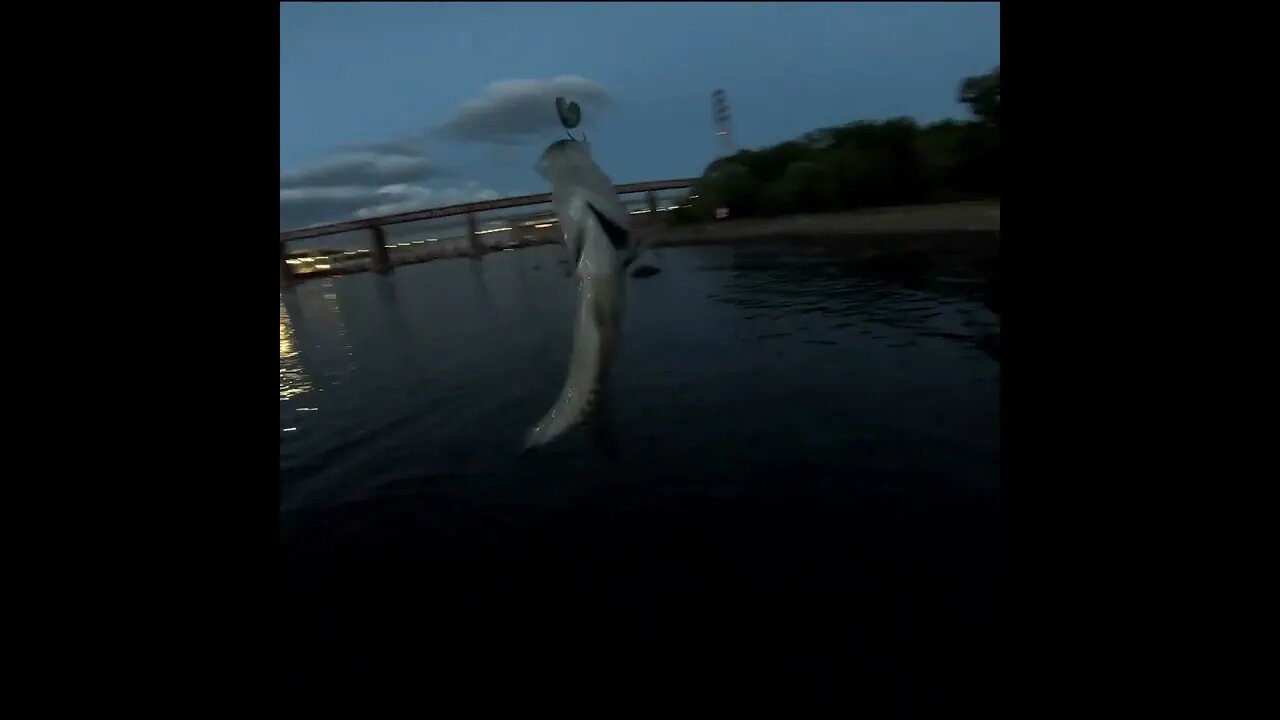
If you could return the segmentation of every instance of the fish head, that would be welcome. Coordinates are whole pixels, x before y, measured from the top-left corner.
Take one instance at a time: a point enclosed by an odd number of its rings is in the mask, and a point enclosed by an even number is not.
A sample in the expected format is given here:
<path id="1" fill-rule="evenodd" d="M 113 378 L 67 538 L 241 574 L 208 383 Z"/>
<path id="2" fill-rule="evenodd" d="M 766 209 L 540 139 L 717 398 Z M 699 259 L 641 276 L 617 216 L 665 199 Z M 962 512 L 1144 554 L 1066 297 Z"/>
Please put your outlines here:
<path id="1" fill-rule="evenodd" d="M 591 273 L 614 273 L 631 262 L 638 250 L 630 235 L 630 217 L 619 197 L 614 183 L 593 160 L 590 143 L 572 139 L 562 139 L 552 143 L 545 149 L 536 165 L 536 170 L 551 185 L 551 203 L 559 221 L 564 243 L 574 266 Z"/>
<path id="2" fill-rule="evenodd" d="M 551 143 L 543 152 L 535 166 L 536 173 L 555 187 L 558 179 L 562 182 L 567 178 L 585 170 L 594 169 L 600 172 L 591 155 L 591 147 L 588 142 L 565 138 Z"/>

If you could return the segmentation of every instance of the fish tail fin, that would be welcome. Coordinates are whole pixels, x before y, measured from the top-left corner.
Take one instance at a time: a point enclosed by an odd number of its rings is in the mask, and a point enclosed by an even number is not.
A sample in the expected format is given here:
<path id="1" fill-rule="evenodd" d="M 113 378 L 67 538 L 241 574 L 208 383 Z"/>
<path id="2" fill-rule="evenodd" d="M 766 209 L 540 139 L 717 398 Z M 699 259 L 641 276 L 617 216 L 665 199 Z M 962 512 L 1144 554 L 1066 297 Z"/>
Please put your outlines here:
<path id="1" fill-rule="evenodd" d="M 601 278 L 584 278 L 580 286 L 572 350 L 567 378 L 556 401 L 525 437 L 525 450 L 549 443 L 593 416 L 606 389 L 606 381 L 616 342 L 621 313 L 620 283 L 613 277 Z"/>

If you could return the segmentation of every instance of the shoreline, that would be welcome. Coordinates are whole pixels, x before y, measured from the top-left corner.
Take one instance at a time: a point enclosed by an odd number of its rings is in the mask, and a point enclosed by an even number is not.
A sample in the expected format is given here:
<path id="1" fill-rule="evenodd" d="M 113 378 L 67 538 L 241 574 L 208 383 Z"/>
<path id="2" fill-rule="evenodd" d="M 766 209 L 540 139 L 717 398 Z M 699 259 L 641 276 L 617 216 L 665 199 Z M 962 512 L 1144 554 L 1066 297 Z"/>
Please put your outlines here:
<path id="1" fill-rule="evenodd" d="M 986 200 L 953 203 L 872 208 L 841 213 L 799 214 L 768 218 L 731 219 L 690 225 L 676 225 L 642 230 L 642 241 L 654 247 L 750 239 L 764 239 L 782 237 L 823 238 L 861 236 L 866 238 L 938 234 L 971 233 L 1000 234 L 1000 200 Z"/>

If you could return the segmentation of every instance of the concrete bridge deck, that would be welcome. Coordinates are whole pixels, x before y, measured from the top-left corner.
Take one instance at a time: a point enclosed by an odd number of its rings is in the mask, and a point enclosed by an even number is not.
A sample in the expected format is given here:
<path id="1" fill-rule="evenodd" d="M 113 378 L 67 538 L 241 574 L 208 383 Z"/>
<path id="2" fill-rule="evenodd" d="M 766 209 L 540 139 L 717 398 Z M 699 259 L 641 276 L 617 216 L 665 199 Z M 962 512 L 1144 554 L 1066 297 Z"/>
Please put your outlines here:
<path id="1" fill-rule="evenodd" d="M 281 282 L 287 284 L 300 277 L 362 271 L 388 272 L 395 265 L 463 255 L 478 256 L 491 250 L 557 241 L 559 234 L 556 219 L 547 212 L 513 219 L 502 227 L 480 229 L 478 215 L 502 209 L 550 204 L 550 193 L 545 193 L 450 206 L 284 231 L 280 233 Z M 426 237 L 388 243 L 385 227 L 451 217 L 466 218 L 466 228 L 461 234 L 442 237 Z M 353 250 L 341 250 L 340 254 L 290 253 L 286 245 L 291 242 L 347 233 L 366 229 L 369 234 L 368 248 Z M 695 179 L 672 179 L 620 185 L 616 187 L 621 196 L 644 193 L 648 207 L 633 212 L 637 217 L 670 209 L 659 205 L 656 192 L 667 190 L 676 190 L 693 187 Z M 647 225 L 643 219 L 636 224 Z"/>

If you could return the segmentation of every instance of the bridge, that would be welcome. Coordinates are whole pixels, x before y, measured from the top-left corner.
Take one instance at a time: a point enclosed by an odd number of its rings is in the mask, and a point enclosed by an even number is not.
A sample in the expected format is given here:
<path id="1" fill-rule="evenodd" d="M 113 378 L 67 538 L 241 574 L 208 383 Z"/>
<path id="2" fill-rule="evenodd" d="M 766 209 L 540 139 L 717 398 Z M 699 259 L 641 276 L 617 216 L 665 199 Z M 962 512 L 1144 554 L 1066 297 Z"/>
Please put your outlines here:
<path id="1" fill-rule="evenodd" d="M 363 230 L 370 231 L 368 250 L 345 253 L 350 255 L 367 253 L 371 270 L 380 273 L 389 272 L 392 267 L 384 228 L 393 225 L 460 216 L 465 216 L 467 221 L 467 238 L 470 254 L 477 256 L 485 251 L 477 238 L 486 232 L 479 230 L 477 220 L 479 214 L 502 209 L 547 204 L 551 202 L 550 193 L 543 193 L 447 206 L 369 218 L 365 218 L 284 231 L 280 232 L 281 282 L 290 282 L 294 276 L 287 250 L 289 242 Z M 648 212 L 659 212 L 656 193 L 663 190 L 691 188 L 697 180 L 687 178 L 624 184 L 615 186 L 620 196 L 646 193 Z M 549 224 L 538 224 L 533 227 L 545 227 Z"/>

